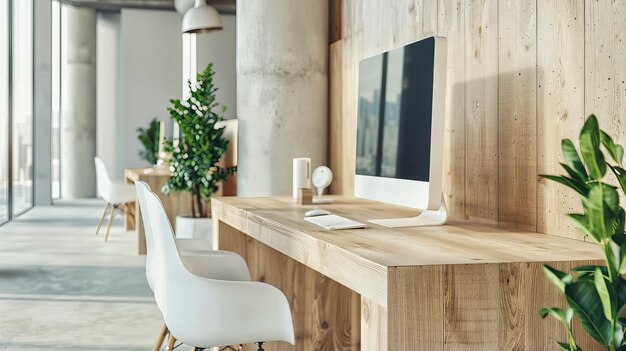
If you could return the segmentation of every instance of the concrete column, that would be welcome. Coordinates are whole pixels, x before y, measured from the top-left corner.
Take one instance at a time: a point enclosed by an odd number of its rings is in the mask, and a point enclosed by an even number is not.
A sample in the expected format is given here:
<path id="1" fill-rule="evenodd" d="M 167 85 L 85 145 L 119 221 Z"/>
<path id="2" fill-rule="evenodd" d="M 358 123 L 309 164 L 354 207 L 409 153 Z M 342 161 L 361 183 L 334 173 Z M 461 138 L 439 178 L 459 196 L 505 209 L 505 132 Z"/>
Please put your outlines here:
<path id="1" fill-rule="evenodd" d="M 260 1 L 237 1 L 237 107 L 239 120 L 238 195 L 249 196 L 274 195 L 287 195 L 291 194 L 292 172 L 292 158 L 310 156 L 314 166 L 327 163 L 327 132 L 328 114 L 327 99 L 328 85 L 327 81 L 328 63 L 328 2 L 316 0 L 264 0 Z"/>
<path id="2" fill-rule="evenodd" d="M 63 5 L 65 9 L 64 16 L 62 20 L 66 22 L 64 37 L 66 41 L 66 49 L 62 59 L 62 115 L 61 123 L 62 127 L 61 136 L 61 189 L 63 198 L 75 198 L 92 197 L 96 195 L 95 167 L 93 159 L 96 153 L 96 12 L 92 9 Z"/>
<path id="3" fill-rule="evenodd" d="M 33 50 L 34 80 L 33 84 L 34 94 L 33 108 L 34 112 L 33 128 L 34 132 L 33 154 L 34 160 L 34 206 L 50 205 L 52 196 L 51 177 L 51 163 L 52 157 L 51 144 L 52 110 L 52 1 L 33 1 L 34 18 L 33 41 Z"/>

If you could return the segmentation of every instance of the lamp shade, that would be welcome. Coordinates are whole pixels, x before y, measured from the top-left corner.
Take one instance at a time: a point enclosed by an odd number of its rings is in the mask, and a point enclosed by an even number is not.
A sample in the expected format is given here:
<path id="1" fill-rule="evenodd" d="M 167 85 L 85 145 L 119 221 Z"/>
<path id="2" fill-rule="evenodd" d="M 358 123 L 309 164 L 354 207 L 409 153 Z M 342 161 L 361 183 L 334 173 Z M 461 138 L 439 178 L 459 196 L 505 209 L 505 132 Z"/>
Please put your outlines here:
<path id="1" fill-rule="evenodd" d="M 199 33 L 222 30 L 223 28 L 219 14 L 215 8 L 206 4 L 204 0 L 197 0 L 195 6 L 187 11 L 183 17 L 182 26 L 182 33 Z"/>

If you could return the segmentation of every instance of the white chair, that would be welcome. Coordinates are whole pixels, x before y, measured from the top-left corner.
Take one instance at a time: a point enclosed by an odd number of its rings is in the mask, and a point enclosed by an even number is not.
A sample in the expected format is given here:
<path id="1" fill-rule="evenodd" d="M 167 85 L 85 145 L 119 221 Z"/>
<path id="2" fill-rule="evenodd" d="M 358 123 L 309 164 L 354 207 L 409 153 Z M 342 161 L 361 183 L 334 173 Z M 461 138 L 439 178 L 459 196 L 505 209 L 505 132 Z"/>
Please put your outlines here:
<path id="1" fill-rule="evenodd" d="M 155 283 L 155 298 L 171 334 L 184 343 L 198 349 L 221 346 L 254 343 L 258 343 L 261 351 L 263 341 L 283 341 L 295 344 L 295 339 L 291 314 L 287 299 L 281 291 L 270 285 L 258 282 L 230 281 L 204 278 L 190 273 L 180 257 L 167 216 L 159 199 L 154 193 L 147 193 L 146 200 L 153 234 L 156 257 L 162 275 Z"/>
<path id="2" fill-rule="evenodd" d="M 181 250 L 181 259 L 186 268 L 192 273 L 202 277 L 226 280 L 241 281 L 250 281 L 250 274 L 247 266 L 242 257 L 232 252 L 215 250 L 205 251 L 193 250 L 186 253 Z M 146 200 L 146 194 L 151 192 L 148 184 L 142 181 L 135 181 L 135 187 L 140 210 L 142 214 L 146 237 L 146 276 L 149 286 L 153 291 L 157 281 L 161 275 L 161 270 L 155 257 L 155 252 L 153 236 L 154 236 L 151 225 L 150 214 L 147 209 Z M 168 326 L 164 323 L 158 336 L 154 346 L 153 351 L 158 351 L 169 332 Z M 170 336 L 167 348 L 166 350 L 172 350 L 176 341 L 176 337 Z M 195 241 L 191 239 L 182 239 L 184 242 Z M 177 239 L 176 243 L 177 247 L 181 239 Z"/>
<path id="3" fill-rule="evenodd" d="M 103 162 L 100 158 L 96 157 L 94 158 L 96 170 L 97 189 L 100 195 L 107 203 L 96 230 L 96 234 L 97 236 L 108 210 L 110 209 L 110 214 L 107 226 L 105 238 L 105 242 L 107 242 L 109 238 L 110 230 L 115 213 L 115 211 L 125 204 L 131 202 L 135 201 L 135 193 L 132 185 L 112 181 L 106 168 Z"/>

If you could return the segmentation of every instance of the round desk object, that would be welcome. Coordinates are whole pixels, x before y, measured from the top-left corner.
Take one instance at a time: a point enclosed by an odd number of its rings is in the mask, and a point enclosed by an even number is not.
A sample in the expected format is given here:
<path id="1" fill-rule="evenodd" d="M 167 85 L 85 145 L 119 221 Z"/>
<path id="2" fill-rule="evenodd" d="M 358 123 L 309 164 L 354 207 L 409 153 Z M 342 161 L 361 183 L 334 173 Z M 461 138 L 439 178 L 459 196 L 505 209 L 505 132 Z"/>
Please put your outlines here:
<path id="1" fill-rule="evenodd" d="M 324 199 L 322 196 L 325 188 L 331 184 L 333 178 L 333 174 L 329 167 L 321 166 L 316 168 L 313 172 L 311 179 L 313 185 L 317 189 L 317 193 L 313 200 L 313 203 L 319 203 L 317 204 L 326 203 L 332 203 L 332 199 Z"/>

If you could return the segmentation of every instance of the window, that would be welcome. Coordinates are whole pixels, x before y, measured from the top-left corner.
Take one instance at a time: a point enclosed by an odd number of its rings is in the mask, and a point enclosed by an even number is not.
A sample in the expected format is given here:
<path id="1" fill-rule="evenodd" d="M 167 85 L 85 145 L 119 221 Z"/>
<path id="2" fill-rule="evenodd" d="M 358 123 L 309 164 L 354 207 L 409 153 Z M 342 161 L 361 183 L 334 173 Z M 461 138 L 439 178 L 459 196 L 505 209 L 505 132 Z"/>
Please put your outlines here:
<path id="1" fill-rule="evenodd" d="M 0 64 L 0 102 L 0 224 L 6 222 L 9 218 L 9 165 L 8 161 L 9 149 L 9 53 L 9 5 L 8 0 L 0 0 Z"/>
<path id="2" fill-rule="evenodd" d="M 32 207 L 33 201 L 32 161 L 33 141 L 33 11 L 32 0 L 12 0 L 12 5 L 11 72 L 11 149 L 12 159 L 11 163 L 12 171 L 11 185 L 12 193 L 12 216 L 17 215 Z"/>

